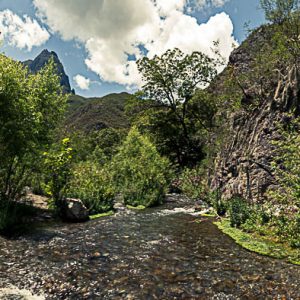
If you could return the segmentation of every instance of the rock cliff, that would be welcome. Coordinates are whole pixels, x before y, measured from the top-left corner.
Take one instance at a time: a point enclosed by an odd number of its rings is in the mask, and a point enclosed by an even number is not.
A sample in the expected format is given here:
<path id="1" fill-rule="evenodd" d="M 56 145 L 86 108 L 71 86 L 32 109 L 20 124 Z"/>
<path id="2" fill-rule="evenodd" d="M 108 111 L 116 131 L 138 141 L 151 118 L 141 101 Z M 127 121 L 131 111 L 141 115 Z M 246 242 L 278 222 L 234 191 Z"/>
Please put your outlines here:
<path id="1" fill-rule="evenodd" d="M 53 58 L 55 63 L 57 67 L 57 73 L 60 77 L 60 82 L 64 92 L 67 93 L 73 93 L 75 92 L 71 90 L 69 79 L 64 70 L 64 68 L 58 57 L 58 56 L 55 52 L 51 51 L 51 52 L 46 49 L 45 49 L 33 60 L 28 60 L 23 62 L 23 64 L 29 68 L 30 72 L 34 73 L 35 74 L 36 73 L 45 66 L 50 59 L 51 58 Z"/>
<path id="2" fill-rule="evenodd" d="M 278 76 L 278 80 L 274 81 L 272 87 L 265 94 L 258 104 L 253 107 L 252 102 L 248 101 L 258 88 L 258 84 L 254 83 L 249 87 L 246 95 L 241 99 L 242 107 L 236 112 L 231 115 L 226 125 L 229 129 L 225 141 L 223 148 L 215 160 L 215 172 L 213 176 L 211 184 L 213 189 L 221 188 L 224 199 L 228 199 L 237 194 L 242 196 L 250 200 L 257 201 L 263 200 L 266 196 L 268 189 L 276 188 L 276 182 L 272 170 L 271 163 L 273 159 L 275 147 L 272 142 L 281 139 L 278 129 L 278 124 L 287 124 L 290 120 L 289 113 L 299 113 L 300 103 L 300 74 L 295 68 L 291 68 L 285 71 L 285 76 Z M 250 63 L 254 59 L 256 47 L 263 41 L 266 42 L 267 34 L 267 30 L 263 28 L 252 34 L 247 42 L 233 52 L 230 58 L 230 65 L 236 69 L 239 75 L 247 73 Z"/>

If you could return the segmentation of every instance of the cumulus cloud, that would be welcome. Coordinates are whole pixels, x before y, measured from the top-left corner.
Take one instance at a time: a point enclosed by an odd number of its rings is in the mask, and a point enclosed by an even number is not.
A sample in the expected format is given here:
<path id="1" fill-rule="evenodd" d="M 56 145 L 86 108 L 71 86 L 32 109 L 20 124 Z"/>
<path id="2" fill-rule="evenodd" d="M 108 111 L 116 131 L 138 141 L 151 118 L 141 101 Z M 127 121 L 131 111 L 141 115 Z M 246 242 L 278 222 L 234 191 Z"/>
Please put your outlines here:
<path id="1" fill-rule="evenodd" d="M 187 7 L 191 5 L 190 0 L 116 0 L 112 1 L 100 0 L 91 0 L 87 1 L 77 0 L 33 0 L 39 16 L 53 31 L 59 33 L 64 40 L 74 40 L 85 45 L 88 55 L 85 62 L 89 69 L 98 74 L 102 80 L 109 82 L 115 82 L 129 86 L 140 85 L 141 80 L 135 61 L 144 55 L 151 57 L 156 54 L 160 55 L 167 50 L 176 47 L 187 53 L 194 51 L 202 51 L 212 56 L 211 48 L 214 41 L 220 40 L 220 52 L 225 58 L 229 57 L 234 42 L 233 31 L 233 26 L 229 16 L 224 13 L 219 14 L 213 17 L 205 24 L 199 24 L 194 17 L 185 14 Z M 216 3 L 222 0 L 210 0 Z"/>
<path id="2" fill-rule="evenodd" d="M 24 15 L 23 18 L 20 17 L 9 10 L 0 11 L 0 26 L 3 37 L 9 44 L 18 48 L 22 49 L 26 48 L 29 52 L 35 46 L 40 46 L 46 42 L 50 37 L 50 35 L 46 29 L 40 26 L 40 25 L 36 20 Z"/>
<path id="3" fill-rule="evenodd" d="M 82 90 L 88 90 L 90 86 L 91 81 L 89 80 L 91 79 L 86 78 L 83 76 L 79 74 L 75 76 L 74 75 L 73 79 L 78 87 Z"/>
<path id="4" fill-rule="evenodd" d="M 195 3 L 198 8 L 211 7 L 221 7 L 225 5 L 226 3 L 230 1 L 231 0 L 196 0 L 196 3 Z"/>

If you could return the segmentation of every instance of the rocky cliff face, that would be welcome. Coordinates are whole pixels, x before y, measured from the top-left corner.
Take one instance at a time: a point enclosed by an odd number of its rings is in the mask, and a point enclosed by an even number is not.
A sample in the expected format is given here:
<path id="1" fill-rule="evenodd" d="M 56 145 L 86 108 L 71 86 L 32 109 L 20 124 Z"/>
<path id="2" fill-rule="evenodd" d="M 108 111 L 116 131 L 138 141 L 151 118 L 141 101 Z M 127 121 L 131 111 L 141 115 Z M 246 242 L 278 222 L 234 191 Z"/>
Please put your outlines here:
<path id="1" fill-rule="evenodd" d="M 287 70 L 286 76 L 278 77 L 278 80 L 270 90 L 265 98 L 261 99 L 259 103 L 255 108 L 249 106 L 252 104 L 246 98 L 241 100 L 243 107 L 231 116 L 227 125 L 229 128 L 227 137 L 223 149 L 219 154 L 215 162 L 215 173 L 211 184 L 213 189 L 221 188 L 224 199 L 228 199 L 235 195 L 240 195 L 250 200 L 259 201 L 264 199 L 268 189 L 276 188 L 276 182 L 272 170 L 271 164 L 274 154 L 275 147 L 272 141 L 281 139 L 278 129 L 278 124 L 286 124 L 291 121 L 287 113 L 294 112 L 298 113 L 300 106 L 300 73 L 294 68 Z M 243 45 L 232 53 L 230 62 L 241 74 L 246 72 L 252 57 L 251 47 L 260 40 L 263 39 L 263 32 L 258 32 L 247 41 L 248 45 L 248 53 Z M 254 91 L 258 87 L 254 85 L 249 89 Z"/>
<path id="2" fill-rule="evenodd" d="M 75 92 L 71 90 L 69 79 L 64 70 L 64 68 L 58 57 L 56 53 L 52 51 L 51 52 L 45 49 L 33 60 L 28 60 L 22 63 L 26 66 L 27 66 L 32 73 L 36 73 L 45 66 L 50 59 L 53 58 L 55 63 L 57 67 L 57 73 L 60 77 L 60 82 L 64 92 L 67 93 L 73 93 Z"/>

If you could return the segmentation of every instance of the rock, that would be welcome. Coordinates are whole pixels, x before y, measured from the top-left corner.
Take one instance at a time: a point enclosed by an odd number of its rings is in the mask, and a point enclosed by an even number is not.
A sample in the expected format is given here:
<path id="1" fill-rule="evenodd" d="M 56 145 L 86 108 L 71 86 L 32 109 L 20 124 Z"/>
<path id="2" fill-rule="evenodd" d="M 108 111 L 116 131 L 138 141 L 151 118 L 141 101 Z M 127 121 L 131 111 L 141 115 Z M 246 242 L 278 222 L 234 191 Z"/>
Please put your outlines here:
<path id="1" fill-rule="evenodd" d="M 256 202 L 260 202 L 268 197 L 267 193 L 270 188 L 276 189 L 277 184 L 271 163 L 274 157 L 274 148 L 273 141 L 282 139 L 280 132 L 277 124 L 285 124 L 291 121 L 290 114 L 300 110 L 300 102 L 299 98 L 300 90 L 300 73 L 294 68 L 290 68 L 285 77 L 277 82 L 275 80 L 269 88 L 270 92 L 265 94 L 258 104 L 254 107 L 245 100 L 241 108 L 236 112 L 231 115 L 225 125 L 227 130 L 222 149 L 215 160 L 215 168 L 210 182 L 212 190 L 220 189 L 222 196 L 226 201 L 235 195 L 239 195 L 249 200 Z M 251 66 L 251 61 L 256 58 L 253 56 L 260 44 L 267 42 L 269 37 L 267 27 L 255 32 L 238 48 L 231 54 L 230 63 L 238 76 L 247 73 Z M 250 97 L 254 97 L 259 91 L 260 87 L 253 81 L 250 87 L 246 87 Z"/>
<path id="2" fill-rule="evenodd" d="M 13 299 L 18 300 L 16 299 L 23 300 L 44 300 L 45 298 L 44 296 L 32 295 L 30 291 L 26 290 L 22 289 L 24 290 L 17 289 L 19 288 L 12 286 L 9 288 L 4 288 L 0 289 L 0 299 Z"/>
<path id="3" fill-rule="evenodd" d="M 22 63 L 28 67 L 29 71 L 34 74 L 35 74 L 39 71 L 48 63 L 51 58 L 53 59 L 57 69 L 57 74 L 59 75 L 60 79 L 60 83 L 63 89 L 64 94 L 65 93 L 74 93 L 74 90 L 71 90 L 69 79 L 64 70 L 64 68 L 58 57 L 58 55 L 53 51 L 49 52 L 46 48 L 33 60 L 28 60 Z"/>
<path id="4" fill-rule="evenodd" d="M 67 198 L 63 200 L 63 218 L 69 221 L 76 222 L 81 222 L 86 221 L 89 219 L 89 215 L 88 210 L 80 199 L 77 199 Z"/>
<path id="5" fill-rule="evenodd" d="M 126 208 L 124 204 L 120 202 L 116 202 L 118 203 L 115 203 L 113 207 L 115 211 L 116 210 L 118 211 L 122 211 L 126 210 Z"/>

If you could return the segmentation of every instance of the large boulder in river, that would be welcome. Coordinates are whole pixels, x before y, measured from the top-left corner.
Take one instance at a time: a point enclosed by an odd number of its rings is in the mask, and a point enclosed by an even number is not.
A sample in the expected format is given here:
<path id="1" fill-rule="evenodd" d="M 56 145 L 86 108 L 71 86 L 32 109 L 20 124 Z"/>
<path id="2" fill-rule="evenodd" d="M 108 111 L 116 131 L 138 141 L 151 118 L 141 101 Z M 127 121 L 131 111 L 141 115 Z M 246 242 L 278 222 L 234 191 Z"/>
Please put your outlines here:
<path id="1" fill-rule="evenodd" d="M 79 199 L 67 198 L 63 200 L 63 208 L 62 212 L 63 214 L 63 218 L 67 220 L 68 221 L 77 222 L 81 222 L 86 221 L 89 219 L 89 215 L 88 210 L 81 200 Z"/>

